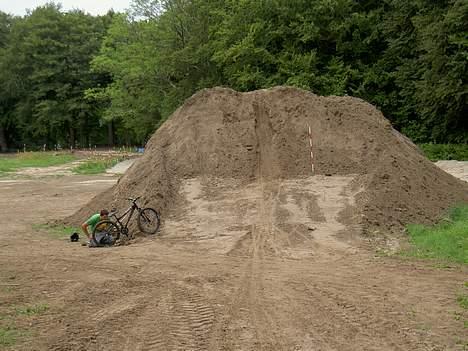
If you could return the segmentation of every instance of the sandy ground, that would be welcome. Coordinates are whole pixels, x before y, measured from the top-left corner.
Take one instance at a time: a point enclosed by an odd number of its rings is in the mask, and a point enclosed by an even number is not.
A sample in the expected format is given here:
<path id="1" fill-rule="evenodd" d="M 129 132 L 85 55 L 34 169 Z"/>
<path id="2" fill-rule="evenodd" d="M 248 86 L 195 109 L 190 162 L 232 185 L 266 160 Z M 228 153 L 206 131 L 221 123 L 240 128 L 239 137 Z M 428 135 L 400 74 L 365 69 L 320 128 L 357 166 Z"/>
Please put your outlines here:
<path id="1" fill-rule="evenodd" d="M 468 161 L 467 161 L 442 160 L 444 161 L 439 161 L 435 163 L 436 165 L 448 173 L 456 177 L 468 182 Z"/>
<path id="2" fill-rule="evenodd" d="M 35 225 L 62 218 L 74 212 L 93 196 L 116 182 L 117 177 L 68 175 L 59 177 L 35 177 L 0 180 L 0 326 L 14 326 L 23 333 L 13 350 L 372 350 L 466 350 L 468 339 L 463 323 L 467 316 L 456 302 L 457 295 L 463 291 L 468 272 L 467 268 L 454 265 L 441 267 L 434 263 L 380 256 L 357 232 L 351 208 L 355 199 L 348 186 L 353 176 L 314 177 L 298 180 L 277 181 L 263 180 L 241 185 L 234 180 L 197 178 L 187 179 L 183 186 L 184 201 L 177 213 L 163 214 L 164 221 L 160 235 L 140 239 L 131 245 L 106 249 L 91 249 L 51 236 Z M 28 315 L 15 313 L 16 307 L 48 305 L 46 312 Z"/>

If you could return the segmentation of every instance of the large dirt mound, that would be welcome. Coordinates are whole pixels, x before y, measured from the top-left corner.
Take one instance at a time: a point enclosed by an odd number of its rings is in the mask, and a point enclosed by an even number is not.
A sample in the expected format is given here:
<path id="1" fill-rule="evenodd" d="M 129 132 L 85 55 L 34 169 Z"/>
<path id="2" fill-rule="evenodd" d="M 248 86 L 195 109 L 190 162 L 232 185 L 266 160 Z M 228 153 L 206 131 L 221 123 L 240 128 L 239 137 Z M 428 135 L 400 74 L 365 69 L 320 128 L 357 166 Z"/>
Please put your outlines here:
<path id="1" fill-rule="evenodd" d="M 127 172 L 114 187 L 92 200 L 90 204 L 68 219 L 72 222 L 80 222 L 91 213 L 110 204 L 120 207 L 125 207 L 125 197 L 142 195 L 142 204 L 168 211 L 177 201 L 181 181 L 186 178 L 203 177 L 235 178 L 249 182 L 259 179 L 311 177 L 308 125 L 312 131 L 316 174 L 335 175 L 356 175 L 352 185 L 357 193 L 356 204 L 363 230 L 379 228 L 392 231 L 400 229 L 405 223 L 416 222 L 430 223 L 439 217 L 442 211 L 455 203 L 468 200 L 468 183 L 461 181 L 442 171 L 423 156 L 415 145 L 395 130 L 376 108 L 360 99 L 349 97 L 321 97 L 296 88 L 278 87 L 247 93 L 239 93 L 230 89 L 218 88 L 201 91 L 186 101 L 151 138 L 144 154 Z"/>

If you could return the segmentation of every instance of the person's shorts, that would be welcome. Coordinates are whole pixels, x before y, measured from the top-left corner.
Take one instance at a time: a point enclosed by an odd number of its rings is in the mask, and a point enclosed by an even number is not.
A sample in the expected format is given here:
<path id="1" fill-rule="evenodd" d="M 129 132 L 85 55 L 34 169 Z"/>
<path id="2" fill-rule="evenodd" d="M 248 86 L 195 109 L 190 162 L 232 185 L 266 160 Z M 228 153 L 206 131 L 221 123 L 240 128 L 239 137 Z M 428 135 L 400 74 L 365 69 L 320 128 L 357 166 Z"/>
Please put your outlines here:
<path id="1" fill-rule="evenodd" d="M 97 232 L 94 234 L 94 238 L 91 238 L 88 245 L 90 247 L 98 247 L 102 245 L 100 244 L 103 238 L 107 235 L 106 232 Z"/>
<path id="2" fill-rule="evenodd" d="M 94 238 L 90 240 L 89 247 L 112 246 L 115 243 L 114 238 L 111 236 L 106 232 L 97 232 L 94 234 Z"/>

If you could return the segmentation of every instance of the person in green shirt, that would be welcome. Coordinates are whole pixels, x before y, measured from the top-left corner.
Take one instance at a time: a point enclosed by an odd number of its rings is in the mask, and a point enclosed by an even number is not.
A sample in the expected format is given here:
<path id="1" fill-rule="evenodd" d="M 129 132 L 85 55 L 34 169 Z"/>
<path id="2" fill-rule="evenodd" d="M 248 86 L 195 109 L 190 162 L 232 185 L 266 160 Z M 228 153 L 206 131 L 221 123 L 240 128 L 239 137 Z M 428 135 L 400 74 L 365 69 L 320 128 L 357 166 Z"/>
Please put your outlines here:
<path id="1" fill-rule="evenodd" d="M 98 222 L 108 219 L 109 211 L 103 208 L 100 212 L 93 215 L 86 221 L 81 225 L 81 227 L 86 236 L 87 236 L 88 240 L 87 244 L 90 246 L 96 243 L 93 243 L 92 234 Z"/>

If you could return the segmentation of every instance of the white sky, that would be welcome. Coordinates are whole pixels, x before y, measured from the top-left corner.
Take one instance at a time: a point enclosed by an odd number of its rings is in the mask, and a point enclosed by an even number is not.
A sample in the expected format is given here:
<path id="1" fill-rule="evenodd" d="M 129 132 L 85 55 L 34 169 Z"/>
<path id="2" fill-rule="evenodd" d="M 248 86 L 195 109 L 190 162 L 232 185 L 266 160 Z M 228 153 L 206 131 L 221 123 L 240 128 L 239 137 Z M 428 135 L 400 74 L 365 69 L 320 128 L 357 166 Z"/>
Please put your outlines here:
<path id="1" fill-rule="evenodd" d="M 107 13 L 108 10 L 112 8 L 117 12 L 122 12 L 129 7 L 131 0 L 56 0 L 55 3 L 62 3 L 62 10 L 80 9 L 93 15 L 101 15 Z M 36 7 L 52 1 L 42 0 L 0 0 L 0 10 L 7 13 L 20 16 L 24 16 L 26 13 L 26 9 L 32 10 Z"/>

